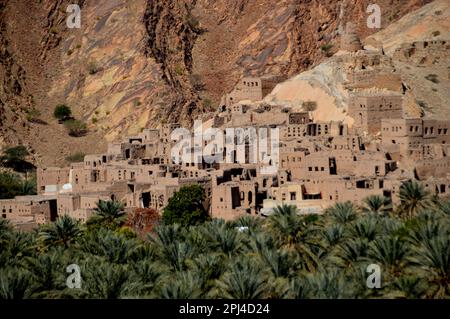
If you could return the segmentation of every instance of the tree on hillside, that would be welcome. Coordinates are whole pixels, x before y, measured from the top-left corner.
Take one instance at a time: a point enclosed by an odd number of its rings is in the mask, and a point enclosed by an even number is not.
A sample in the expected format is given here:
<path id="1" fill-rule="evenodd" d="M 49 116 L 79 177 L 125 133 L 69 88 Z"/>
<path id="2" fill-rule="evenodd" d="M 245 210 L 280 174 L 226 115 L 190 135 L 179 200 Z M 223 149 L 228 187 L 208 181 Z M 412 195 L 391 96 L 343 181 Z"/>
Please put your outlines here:
<path id="1" fill-rule="evenodd" d="M 26 147 L 22 145 L 18 145 L 20 146 L 6 148 L 3 152 L 2 156 L 0 156 L 0 161 L 2 166 L 14 169 L 15 171 L 24 173 L 30 171 L 34 170 L 36 167 L 32 164 L 25 160 L 29 153 Z"/>
<path id="2" fill-rule="evenodd" d="M 54 117 L 60 121 L 65 121 L 71 118 L 72 114 L 71 108 L 64 104 L 59 104 L 61 105 L 57 105 L 54 110 Z"/>
<path id="3" fill-rule="evenodd" d="M 204 222 L 209 219 L 208 213 L 205 209 L 203 203 L 205 199 L 205 193 L 203 187 L 198 185 L 193 185 L 189 186 L 184 186 L 169 199 L 168 204 L 164 209 L 163 214 L 163 222 L 166 224 L 179 224 L 183 226 L 195 225 Z"/>
<path id="4" fill-rule="evenodd" d="M 79 137 L 84 136 L 87 132 L 87 128 L 86 124 L 78 120 L 71 119 L 64 122 L 64 125 L 68 131 L 69 135 L 73 137 Z"/>

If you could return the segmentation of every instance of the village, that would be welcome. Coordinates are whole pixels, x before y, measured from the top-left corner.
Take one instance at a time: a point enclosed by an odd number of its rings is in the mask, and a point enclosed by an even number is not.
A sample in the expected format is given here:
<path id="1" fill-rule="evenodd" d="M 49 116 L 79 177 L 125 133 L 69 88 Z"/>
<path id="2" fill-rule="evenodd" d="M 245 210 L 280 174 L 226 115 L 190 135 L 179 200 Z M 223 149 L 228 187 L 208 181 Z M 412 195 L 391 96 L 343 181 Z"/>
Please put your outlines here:
<path id="1" fill-rule="evenodd" d="M 213 218 L 234 219 L 242 215 L 269 216 L 278 204 L 296 205 L 300 214 L 320 214 L 328 207 L 338 202 L 350 201 L 357 204 L 370 195 L 385 196 L 397 204 L 399 188 L 404 181 L 415 178 L 434 194 L 444 197 L 450 195 L 450 121 L 437 119 L 407 116 L 404 107 L 404 88 L 400 76 L 389 66 L 389 59 L 381 49 L 366 50 L 350 29 L 342 38 L 341 50 L 347 52 L 338 57 L 348 66 L 346 73 L 349 96 L 347 113 L 352 122 L 338 120 L 322 121 L 315 118 L 314 109 L 319 101 L 304 101 L 302 107 L 297 109 L 284 105 L 275 105 L 262 101 L 285 78 L 279 76 L 243 77 L 232 91 L 224 96 L 216 112 L 205 114 L 197 120 L 202 124 L 202 132 L 213 129 L 221 135 L 222 141 L 213 145 L 209 144 L 211 153 L 227 160 L 209 161 L 195 155 L 209 143 L 204 140 L 198 141 L 193 133 L 191 143 L 179 149 L 186 159 L 181 161 L 173 155 L 179 141 L 173 138 L 173 132 L 182 129 L 178 123 L 164 124 L 156 129 L 144 129 L 141 133 L 110 144 L 106 153 L 86 155 L 82 163 L 73 163 L 68 167 L 37 168 L 37 195 L 19 196 L 14 199 L 0 200 L 1 214 L 15 225 L 27 229 L 53 221 L 65 214 L 84 222 L 92 215 L 98 200 L 118 200 L 124 204 L 126 212 L 139 208 L 152 208 L 161 213 L 173 194 L 185 185 L 203 185 L 207 199 L 205 205 Z M 259 143 L 247 133 L 238 143 L 243 151 L 238 153 L 226 132 L 232 128 L 246 132 L 267 132 L 269 144 Z M 253 154 L 261 154 L 270 161 L 254 160 L 262 158 Z"/>

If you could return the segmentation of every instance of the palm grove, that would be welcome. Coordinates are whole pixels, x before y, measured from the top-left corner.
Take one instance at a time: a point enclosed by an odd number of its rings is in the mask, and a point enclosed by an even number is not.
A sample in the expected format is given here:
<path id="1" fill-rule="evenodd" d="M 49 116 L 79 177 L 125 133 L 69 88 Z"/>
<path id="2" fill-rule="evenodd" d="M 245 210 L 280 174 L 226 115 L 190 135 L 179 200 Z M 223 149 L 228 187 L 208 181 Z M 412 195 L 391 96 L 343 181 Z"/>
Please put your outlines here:
<path id="1" fill-rule="evenodd" d="M 157 215 L 147 220 L 144 213 L 126 215 L 120 202 L 100 202 L 92 218 L 84 225 L 66 216 L 31 233 L 15 232 L 5 220 L 0 220 L 0 298 L 433 298 L 450 298 L 450 202 L 431 195 L 416 181 L 408 181 L 400 189 L 400 205 L 394 208 L 388 199 L 377 196 L 368 197 L 359 208 L 349 202 L 341 203 L 327 209 L 323 215 L 299 215 L 295 207 L 287 206 L 277 207 L 272 215 L 265 219 L 246 216 L 230 222 L 209 218 L 201 205 L 204 194 L 200 186 L 185 187 L 171 199 L 160 222 Z M 66 286 L 66 266 L 76 264 L 80 266 L 82 280 L 81 289 L 71 289 Z M 378 264 L 382 270 L 381 289 L 369 289 L 366 284 L 368 264 Z"/>
<path id="2" fill-rule="evenodd" d="M 14 147 L 6 148 L 0 156 L 0 199 L 7 199 L 22 195 L 31 195 L 36 194 L 36 181 L 35 166 L 25 159 L 30 155 L 26 147 L 22 145 Z"/>

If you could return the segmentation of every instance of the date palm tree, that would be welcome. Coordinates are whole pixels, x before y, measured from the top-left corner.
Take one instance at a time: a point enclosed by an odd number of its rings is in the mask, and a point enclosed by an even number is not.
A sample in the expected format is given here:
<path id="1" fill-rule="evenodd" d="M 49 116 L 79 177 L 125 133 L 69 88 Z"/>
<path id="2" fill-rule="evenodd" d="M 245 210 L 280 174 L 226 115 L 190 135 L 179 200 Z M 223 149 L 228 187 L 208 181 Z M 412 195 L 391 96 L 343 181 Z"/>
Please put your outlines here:
<path id="1" fill-rule="evenodd" d="M 197 227 L 189 226 L 188 231 L 184 233 L 184 241 L 194 248 L 198 254 L 205 253 L 211 251 L 211 244 L 209 236 L 205 236 L 206 231 L 205 226 L 210 223 L 208 222 Z"/>
<path id="2" fill-rule="evenodd" d="M 400 202 L 399 211 L 400 215 L 404 216 L 407 218 L 411 218 L 416 215 L 422 210 L 432 207 L 432 198 L 429 192 L 425 189 L 423 185 L 413 180 L 409 180 L 401 185 L 399 193 Z"/>
<path id="3" fill-rule="evenodd" d="M 385 235 L 394 235 L 398 234 L 404 230 L 405 226 L 405 221 L 402 219 L 397 218 L 397 216 L 392 216 L 388 218 L 382 218 L 378 220 L 379 230 L 380 235 L 384 236 Z"/>
<path id="4" fill-rule="evenodd" d="M 383 196 L 376 195 L 372 195 L 363 199 L 363 204 L 361 208 L 362 212 L 367 213 L 373 213 L 378 214 L 385 215 L 392 211 L 393 208 L 391 199 Z"/>
<path id="5" fill-rule="evenodd" d="M 243 241 L 241 233 L 233 227 L 229 227 L 223 220 L 213 220 L 205 225 L 203 234 L 207 240 L 210 251 L 220 251 L 224 254 L 229 257 L 240 252 L 243 247 Z"/>
<path id="6" fill-rule="evenodd" d="M 267 275 L 259 263 L 256 262 L 247 257 L 240 257 L 232 264 L 230 268 L 217 282 L 220 292 L 218 296 L 231 299 L 256 299 L 263 298 L 267 287 L 266 279 Z"/>
<path id="7" fill-rule="evenodd" d="M 423 245 L 427 246 L 431 240 L 443 234 L 448 233 L 448 227 L 445 223 L 445 220 L 440 219 L 434 212 L 426 211 L 420 214 L 414 219 L 410 221 L 412 225 L 408 227 L 408 241 L 414 245 L 417 246 Z"/>
<path id="8" fill-rule="evenodd" d="M 269 217 L 268 225 L 271 232 L 280 245 L 285 245 L 288 247 L 292 247 L 298 240 L 297 236 L 300 231 L 303 227 L 301 218 L 298 216 L 298 212 L 296 207 L 292 205 L 287 205 L 283 204 L 282 206 L 278 206 L 273 209 L 273 213 Z"/>
<path id="9" fill-rule="evenodd" d="M 129 285 L 130 272 L 127 271 L 126 266 L 117 264 L 110 263 L 101 258 L 91 257 L 86 260 L 81 269 L 82 279 L 81 287 L 87 294 L 89 298 L 110 299 L 118 299 L 126 296 L 126 292 L 129 291 L 128 285 Z"/>
<path id="10" fill-rule="evenodd" d="M 320 242 L 313 234 L 316 230 L 313 226 L 314 220 L 307 217 L 302 217 L 298 215 L 297 207 L 293 206 L 283 205 L 275 208 L 274 213 L 269 216 L 268 226 L 275 241 L 279 247 L 283 247 L 292 252 L 296 252 L 298 255 L 303 268 L 312 271 L 318 266 L 318 257 L 316 254 L 320 247 Z"/>
<path id="11" fill-rule="evenodd" d="M 314 297 L 320 299 L 337 299 L 348 298 L 348 292 L 351 290 L 346 287 L 346 281 L 342 273 L 335 268 L 329 269 L 323 269 L 315 273 L 310 274 L 307 276 L 308 284 L 315 293 Z"/>
<path id="12" fill-rule="evenodd" d="M 126 214 L 124 210 L 123 211 L 124 206 L 122 202 L 113 200 L 106 201 L 100 200 L 97 204 L 97 206 L 94 210 L 94 215 L 88 221 L 88 225 L 92 225 L 99 224 L 105 227 L 112 229 L 119 227 L 125 223 L 126 219 Z"/>
<path id="13" fill-rule="evenodd" d="M 263 225 L 263 220 L 260 218 L 253 216 L 249 216 L 245 215 L 240 217 L 231 223 L 233 227 L 246 227 L 252 232 L 256 232 L 260 231 Z"/>
<path id="14" fill-rule="evenodd" d="M 21 186 L 21 194 L 24 195 L 33 195 L 37 194 L 35 181 L 33 181 L 27 180 L 23 182 Z"/>
<path id="15" fill-rule="evenodd" d="M 1 243 L 0 247 L 0 268 L 7 267 L 23 267 L 24 258 L 33 256 L 36 254 L 36 250 L 35 237 L 33 233 L 17 232 L 11 232 L 8 237 L 5 241 Z"/>
<path id="16" fill-rule="evenodd" d="M 369 248 L 368 253 L 367 260 L 373 263 L 379 264 L 383 266 L 391 275 L 398 276 L 401 272 L 401 271 L 406 265 L 406 258 L 408 254 L 408 248 L 405 241 L 401 239 L 397 236 L 385 236 L 378 238 L 369 244 Z"/>
<path id="17" fill-rule="evenodd" d="M 448 233 L 441 234 L 431 239 L 425 244 L 417 246 L 412 246 L 412 254 L 409 259 L 412 264 L 420 268 L 420 270 L 425 271 L 426 278 L 428 279 L 430 289 L 428 289 L 427 294 L 428 296 L 436 298 L 442 298 L 450 295 L 450 234 Z"/>
<path id="18" fill-rule="evenodd" d="M 33 275 L 33 296 L 39 298 L 44 298 L 60 294 L 58 293 L 66 288 L 65 279 L 65 269 L 67 265 L 64 265 L 62 256 L 63 250 L 53 250 L 52 252 L 41 254 L 35 257 L 29 257 L 26 259 L 27 267 Z"/>
<path id="19" fill-rule="evenodd" d="M 290 284 L 289 290 L 287 293 L 286 298 L 293 299 L 306 299 L 313 298 L 315 292 L 312 287 L 311 288 L 310 282 L 306 277 L 302 275 L 298 275 L 291 279 Z"/>
<path id="20" fill-rule="evenodd" d="M 158 264 L 154 262 L 147 260 L 141 260 L 132 264 L 130 279 L 130 283 L 126 286 L 125 290 L 125 295 L 130 296 L 138 296 L 153 297 L 156 288 L 159 284 L 166 270 Z"/>
<path id="21" fill-rule="evenodd" d="M 131 255 L 135 252 L 138 247 L 137 242 L 133 239 L 128 239 L 121 235 L 106 229 L 101 229 L 100 231 L 88 234 L 84 239 L 81 245 L 81 251 L 94 255 L 104 257 L 109 263 L 126 264 L 130 260 Z"/>
<path id="22" fill-rule="evenodd" d="M 266 265 L 271 272 L 274 277 L 290 277 L 294 268 L 291 262 L 288 251 L 284 249 L 274 250 L 276 249 L 270 249 L 263 245 L 259 251 L 259 256 L 261 260 L 262 264 Z"/>
<path id="23" fill-rule="evenodd" d="M 57 219 L 54 223 L 46 225 L 41 229 L 39 233 L 39 237 L 41 241 L 44 245 L 48 247 L 50 246 L 61 245 L 67 248 L 71 245 L 79 241 L 83 234 L 81 227 L 79 222 L 67 215 L 63 215 Z"/>
<path id="24" fill-rule="evenodd" d="M 346 228 L 351 238 L 364 238 L 370 241 L 374 240 L 378 233 L 378 219 L 373 216 L 368 215 L 358 219 L 352 223 Z"/>
<path id="25" fill-rule="evenodd" d="M 27 271 L 22 269 L 12 268 L 7 268 L 5 269 L 0 269 L 0 299 L 25 299 L 31 296 L 30 286 L 31 282 L 31 274 Z"/>
<path id="26" fill-rule="evenodd" d="M 427 286 L 426 281 L 422 278 L 413 275 L 406 276 L 400 277 L 395 281 L 393 282 L 392 287 L 393 291 L 389 291 L 384 297 L 389 298 L 404 298 L 417 299 L 422 298 L 426 296 Z"/>
<path id="27" fill-rule="evenodd" d="M 345 268 L 350 268 L 355 265 L 362 261 L 367 255 L 369 244 L 368 240 L 364 238 L 353 238 L 348 240 L 344 241 L 336 247 L 335 254 L 331 258 L 334 264 L 340 267 Z"/>
<path id="28" fill-rule="evenodd" d="M 162 261 L 166 263 L 172 270 L 177 272 L 182 271 L 186 269 L 189 261 L 192 259 L 195 254 L 195 248 L 187 243 L 185 242 L 176 242 L 164 247 L 162 258 Z"/>
<path id="29" fill-rule="evenodd" d="M 188 267 L 190 271 L 197 279 L 201 293 L 201 298 L 207 298 L 213 296 L 212 293 L 216 288 L 216 281 L 225 273 L 226 269 L 226 264 L 228 260 L 223 254 L 217 253 L 204 253 L 194 258 L 190 261 L 188 261 Z"/>
<path id="30" fill-rule="evenodd" d="M 446 200 L 442 199 L 437 202 L 437 204 L 438 210 L 443 213 L 447 215 L 450 215 L 450 200 L 448 199 Z"/>
<path id="31" fill-rule="evenodd" d="M 167 246 L 178 241 L 184 240 L 184 235 L 181 227 L 177 224 L 170 225 L 161 225 L 155 228 L 155 234 L 149 236 L 149 240 L 156 245 L 163 247 Z"/>
<path id="32" fill-rule="evenodd" d="M 347 201 L 348 202 L 341 203 L 337 203 L 333 206 L 327 209 L 326 209 L 325 213 L 330 215 L 331 219 L 336 223 L 343 225 L 344 225 L 356 219 L 357 215 L 356 214 L 356 210 L 354 206 L 351 202 Z"/>
<path id="33" fill-rule="evenodd" d="M 298 210 L 296 206 L 295 205 L 291 205 L 284 204 L 280 205 L 279 205 L 274 208 L 273 209 L 273 214 L 286 215 L 291 215 L 298 214 Z"/>
<path id="34" fill-rule="evenodd" d="M 199 278 L 195 276 L 192 272 L 179 272 L 174 276 L 167 279 L 160 289 L 158 294 L 157 294 L 159 298 L 168 299 L 196 299 L 200 297 L 202 293 L 200 288 L 203 284 L 199 283 Z"/>
<path id="35" fill-rule="evenodd" d="M 0 218 L 0 247 L 6 244 L 6 243 L 10 241 L 10 237 L 13 233 L 13 229 L 8 219 Z"/>
<path id="36" fill-rule="evenodd" d="M 330 248 L 340 243 L 340 242 L 344 237 L 344 227 L 341 225 L 337 224 L 335 225 L 331 225 L 331 226 L 324 229 L 322 229 L 321 234 L 320 232 L 322 238 L 325 242 L 325 247 Z"/>

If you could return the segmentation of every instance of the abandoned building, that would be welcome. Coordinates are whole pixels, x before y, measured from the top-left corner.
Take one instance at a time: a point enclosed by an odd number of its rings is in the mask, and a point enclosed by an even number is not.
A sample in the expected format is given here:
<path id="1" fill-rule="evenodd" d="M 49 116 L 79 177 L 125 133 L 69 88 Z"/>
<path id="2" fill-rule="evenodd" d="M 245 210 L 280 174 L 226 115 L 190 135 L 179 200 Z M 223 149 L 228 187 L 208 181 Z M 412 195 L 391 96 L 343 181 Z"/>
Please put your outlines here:
<path id="1" fill-rule="evenodd" d="M 406 118 L 403 109 L 402 81 L 383 52 L 364 51 L 351 23 L 342 38 L 342 49 L 348 53 L 337 57 L 345 62 L 348 94 L 348 116 L 353 122 L 315 120 L 311 112 L 280 105 L 269 104 L 262 101 L 283 78 L 270 76 L 242 78 L 231 93 L 224 95 L 219 111 L 204 115 L 202 130 L 216 129 L 223 134 L 223 143 L 213 144 L 214 155 L 221 155 L 228 160 L 209 163 L 196 154 L 209 145 L 206 141 L 197 142 L 194 136 L 188 146 L 181 149 L 189 160 L 176 161 L 172 152 L 177 142 L 171 134 L 180 128 L 180 124 L 165 124 L 157 129 L 145 129 L 139 134 L 109 144 L 106 153 L 85 155 L 83 162 L 60 168 L 38 168 L 37 173 L 37 196 L 19 196 L 14 199 L 0 200 L 1 217 L 12 220 L 15 225 L 24 229 L 53 221 L 59 216 L 66 214 L 84 222 L 93 214 L 97 201 L 110 199 L 122 201 L 127 212 L 139 208 L 152 208 L 161 212 L 175 192 L 184 186 L 196 184 L 204 187 L 206 196 L 205 205 L 212 217 L 230 219 L 245 215 L 268 216 L 278 204 L 294 204 L 302 214 L 322 213 L 324 209 L 337 202 L 348 201 L 358 204 L 368 195 L 379 195 L 388 197 L 397 204 L 399 189 L 403 181 L 414 178 L 424 183 L 425 187 L 438 196 L 450 196 L 450 121 L 425 118 Z M 246 136 L 242 143 L 244 152 L 240 158 L 234 149 L 227 149 L 226 129 L 253 130 L 267 129 L 270 142 L 276 141 L 277 149 L 252 141 Z M 428 46 L 443 47 L 446 43 L 416 43 L 398 53 L 413 55 L 415 50 L 422 50 Z M 269 162 L 253 161 L 255 153 L 267 158 Z M 276 170 L 266 170 L 268 164 Z"/>
<path id="2" fill-rule="evenodd" d="M 383 118 L 390 119 L 401 119 L 403 115 L 402 95 L 398 93 L 385 90 L 361 90 L 351 94 L 349 103 L 348 112 L 350 116 L 354 119 L 354 127 L 364 132 L 374 135 L 381 131 L 381 121 Z"/>
<path id="3" fill-rule="evenodd" d="M 221 105 L 228 107 L 232 106 L 232 105 L 244 100 L 260 101 L 272 91 L 276 85 L 286 79 L 284 76 L 271 76 L 267 75 L 260 77 L 245 77 L 241 79 L 231 92 L 223 97 L 221 101 Z"/>

